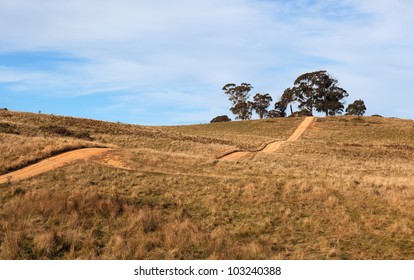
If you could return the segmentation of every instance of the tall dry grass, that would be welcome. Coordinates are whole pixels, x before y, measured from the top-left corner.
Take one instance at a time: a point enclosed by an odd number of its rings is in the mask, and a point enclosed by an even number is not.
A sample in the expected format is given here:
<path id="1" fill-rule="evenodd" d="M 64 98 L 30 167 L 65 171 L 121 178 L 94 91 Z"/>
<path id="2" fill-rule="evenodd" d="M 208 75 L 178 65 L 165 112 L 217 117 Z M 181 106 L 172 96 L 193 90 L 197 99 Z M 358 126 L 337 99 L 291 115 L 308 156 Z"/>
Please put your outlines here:
<path id="1" fill-rule="evenodd" d="M 167 131 L 159 127 L 150 127 L 126 124 L 58 116 L 5 111 L 0 111 L 0 137 L 6 137 L 12 135 L 19 135 L 28 140 L 33 137 L 38 137 L 56 140 L 58 145 L 60 140 L 69 141 L 83 140 L 83 145 L 94 146 L 116 146 L 122 148 L 147 148 L 161 151 L 196 155 L 217 157 L 230 150 L 240 149 L 236 143 L 225 138 L 219 137 L 185 134 L 178 132 Z M 14 150 L 16 157 L 20 156 L 19 149 Z M 5 139 L 2 143 L 10 143 L 9 139 Z"/>
<path id="2" fill-rule="evenodd" d="M 274 119 L 268 119 L 249 121 L 242 121 L 218 123 L 196 125 L 174 126 L 159 127 L 164 131 L 172 133 L 181 133 L 187 135 L 192 135 L 196 137 L 210 137 L 227 141 L 233 145 L 246 150 L 256 151 L 264 147 L 264 144 L 274 141 L 281 140 L 286 140 L 303 120 L 303 118 L 295 118 L 283 119 L 278 118 Z"/>
<path id="3" fill-rule="evenodd" d="M 233 146 L 219 142 L 227 140 L 216 135 L 212 137 L 207 132 L 177 131 L 168 136 L 166 132 L 154 128 L 133 128 L 128 135 L 126 125 L 115 128 L 96 128 L 89 133 L 97 141 L 128 148 L 117 151 L 117 156 L 125 161 L 130 170 L 117 169 L 94 162 L 79 162 L 23 181 L 0 185 L 0 258 L 5 259 L 414 259 L 414 187 L 413 142 L 414 122 L 389 119 L 344 117 L 324 119 L 315 123 L 298 141 L 284 144 L 278 152 L 269 154 L 259 153 L 248 161 L 218 161 L 213 154 Z M 86 129 L 78 124 L 71 126 L 60 121 L 71 130 Z M 111 136 L 110 129 L 120 132 Z M 382 132 L 392 128 L 393 133 Z"/>
<path id="4" fill-rule="evenodd" d="M 84 147 L 93 147 L 95 144 L 80 140 L 72 139 L 66 139 L 55 137 L 51 138 L 39 137 L 30 137 L 18 135 L 0 135 L 0 175 L 13 170 L 21 168 L 27 165 L 56 154 L 62 152 L 77 149 Z"/>
<path id="5" fill-rule="evenodd" d="M 413 211 L 412 195 L 413 185 L 407 180 L 389 180 L 379 188 L 377 179 L 354 176 L 340 172 L 329 178 L 329 170 L 322 169 L 316 178 L 310 171 L 315 167 L 313 162 L 302 162 L 302 173 L 297 176 L 289 173 L 289 168 L 298 169 L 294 166 L 273 170 L 276 166 L 268 166 L 267 159 L 255 158 L 255 164 L 240 165 L 233 162 L 219 162 L 212 164 L 205 160 L 186 157 L 175 159 L 175 175 L 171 171 L 173 163 L 160 165 L 152 157 L 141 157 L 142 151 L 131 157 L 131 164 L 136 166 L 137 171 L 118 170 L 96 164 L 81 163 L 63 168 L 26 181 L 2 187 L 0 216 L 4 237 L 0 248 L 1 258 L 116 259 L 335 259 L 411 259 L 414 253 L 412 249 Z M 203 174 L 198 170 L 193 166 L 203 167 Z M 270 174 L 264 177 L 262 170 Z"/>

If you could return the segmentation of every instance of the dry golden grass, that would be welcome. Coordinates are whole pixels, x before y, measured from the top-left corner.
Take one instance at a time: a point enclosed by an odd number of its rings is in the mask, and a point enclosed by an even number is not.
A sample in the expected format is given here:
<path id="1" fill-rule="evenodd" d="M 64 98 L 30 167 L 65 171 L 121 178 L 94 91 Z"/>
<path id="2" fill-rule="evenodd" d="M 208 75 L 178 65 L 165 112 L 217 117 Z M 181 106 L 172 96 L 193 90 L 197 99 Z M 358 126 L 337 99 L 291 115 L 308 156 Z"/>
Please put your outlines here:
<path id="1" fill-rule="evenodd" d="M 105 146 L 127 148 L 145 148 L 168 152 L 180 153 L 193 155 L 212 156 L 217 157 L 229 151 L 243 148 L 235 142 L 229 140 L 225 137 L 206 136 L 193 134 L 184 134 L 179 131 L 174 132 L 160 127 L 150 127 L 118 123 L 107 122 L 85 119 L 18 112 L 0 111 L 0 136 L 19 135 L 26 137 L 38 137 L 49 138 L 54 137 L 53 141 L 59 142 L 58 138 L 62 138 L 66 142 L 74 140 L 82 140 L 83 146 Z M 74 135 L 69 136 L 64 133 L 56 134 L 56 127 L 68 131 Z M 0 144 L 9 142 L 4 139 Z M 294 122 L 291 129 L 294 129 Z M 22 154 L 15 154 L 18 157 Z"/>
<path id="2" fill-rule="evenodd" d="M 96 145 L 84 141 L 76 139 L 66 139 L 55 137 L 51 138 L 39 137 L 32 137 L 17 135 L 0 135 L 0 175 L 12 170 L 14 170 L 61 152 L 77 149 L 84 147 L 91 147 Z"/>
<path id="3" fill-rule="evenodd" d="M 253 131 L 236 145 L 226 143 L 233 140 L 219 134 L 210 134 L 210 125 L 180 128 L 131 127 L 131 133 L 127 134 L 128 126 L 120 124 L 118 128 L 102 128 L 97 122 L 94 131 L 88 131 L 96 141 L 121 147 L 116 153 L 131 170 L 117 169 L 94 162 L 79 162 L 23 181 L 0 185 L 0 259 L 414 259 L 414 149 L 414 122 L 394 119 L 341 117 L 320 119 L 297 141 L 284 144 L 278 152 L 269 154 L 258 153 L 251 159 L 243 161 L 222 161 L 214 159 L 216 154 L 243 144 L 253 137 Z M 88 130 L 80 125 L 60 124 L 73 130 Z M 287 119 L 286 131 L 294 130 L 296 124 Z M 271 126 L 257 137 L 270 138 Z M 120 132 L 112 135 L 111 130 Z M 278 128 L 283 125 L 275 123 Z"/>
<path id="4" fill-rule="evenodd" d="M 230 142 L 234 145 L 246 150 L 256 151 L 264 147 L 264 144 L 278 140 L 286 140 L 303 120 L 303 118 L 290 118 L 286 119 L 268 119 L 249 121 L 227 122 L 197 125 L 173 126 L 161 127 L 162 130 L 172 133 L 182 133 L 188 135 L 207 137 L 211 137 L 226 140 Z"/>

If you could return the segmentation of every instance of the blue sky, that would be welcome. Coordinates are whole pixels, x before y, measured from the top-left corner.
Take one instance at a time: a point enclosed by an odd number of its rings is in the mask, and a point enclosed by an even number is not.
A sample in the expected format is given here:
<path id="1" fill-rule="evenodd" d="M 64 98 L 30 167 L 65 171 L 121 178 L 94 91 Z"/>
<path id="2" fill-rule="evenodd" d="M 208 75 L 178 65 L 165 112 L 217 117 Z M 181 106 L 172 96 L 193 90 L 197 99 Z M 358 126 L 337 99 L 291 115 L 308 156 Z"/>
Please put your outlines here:
<path id="1" fill-rule="evenodd" d="M 0 106 L 19 111 L 42 112 L 130 123 L 151 125 L 205 123 L 218 115 L 226 114 L 234 118 L 229 110 L 230 104 L 220 89 L 226 84 L 248 82 L 254 86 L 252 93 L 270 93 L 275 101 L 283 92 L 302 73 L 319 70 L 327 70 L 351 96 L 346 100 L 364 99 L 368 108 L 367 115 L 371 114 L 414 119 L 414 93 L 412 89 L 414 74 L 414 3 L 410 0 L 346 0 L 342 1 L 324 0 L 198 0 L 143 1 L 139 0 L 74 0 L 70 1 L 56 0 L 0 0 Z"/>

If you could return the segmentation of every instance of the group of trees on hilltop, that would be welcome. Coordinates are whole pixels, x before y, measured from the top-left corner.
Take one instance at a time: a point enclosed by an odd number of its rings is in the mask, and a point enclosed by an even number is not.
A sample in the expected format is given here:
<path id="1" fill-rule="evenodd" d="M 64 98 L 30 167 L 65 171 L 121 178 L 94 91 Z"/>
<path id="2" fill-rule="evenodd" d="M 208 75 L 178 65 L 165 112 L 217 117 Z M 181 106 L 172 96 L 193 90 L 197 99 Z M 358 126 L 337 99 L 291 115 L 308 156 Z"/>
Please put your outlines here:
<path id="1" fill-rule="evenodd" d="M 330 75 L 325 70 L 301 74 L 295 81 L 293 87 L 286 89 L 274 106 L 274 109 L 268 110 L 273 100 L 269 93 L 258 93 L 253 97 L 253 101 L 249 101 L 250 91 L 254 88 L 250 83 L 244 83 L 237 85 L 232 83 L 228 84 L 223 87 L 224 92 L 232 103 L 231 112 L 236 115 L 236 119 L 246 120 L 251 119 L 254 110 L 261 118 L 269 118 L 286 117 L 288 108 L 290 107 L 290 114 L 294 116 L 312 116 L 315 111 L 324 113 L 329 116 L 341 115 L 344 111 L 345 98 L 349 96 L 346 90 L 340 87 L 337 80 Z M 348 106 L 345 111 L 347 115 L 357 115 L 361 116 L 365 114 L 366 108 L 363 100 L 357 100 Z M 297 104 L 299 111 L 294 113 L 292 109 L 292 104 Z"/>
<path id="2" fill-rule="evenodd" d="M 268 93 L 264 94 L 258 93 L 253 97 L 253 102 L 248 100 L 250 96 L 250 92 L 252 88 L 251 84 L 243 83 L 238 86 L 235 84 L 228 84 L 223 87 L 223 89 L 233 105 L 229 110 L 238 117 L 236 118 L 243 120 L 247 120 L 251 118 L 253 110 L 259 115 L 260 119 L 264 118 L 268 113 L 267 109 L 270 105 L 272 101 L 272 97 Z"/>

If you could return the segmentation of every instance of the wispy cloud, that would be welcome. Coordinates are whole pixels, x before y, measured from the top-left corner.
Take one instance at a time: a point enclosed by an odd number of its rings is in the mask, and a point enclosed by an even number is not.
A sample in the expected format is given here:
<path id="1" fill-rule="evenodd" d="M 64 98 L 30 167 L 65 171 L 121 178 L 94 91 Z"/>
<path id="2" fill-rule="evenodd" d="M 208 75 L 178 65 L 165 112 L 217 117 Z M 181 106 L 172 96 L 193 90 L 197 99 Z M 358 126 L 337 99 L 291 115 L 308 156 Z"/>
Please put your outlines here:
<path id="1" fill-rule="evenodd" d="M 255 91 L 271 92 L 275 100 L 302 72 L 325 69 L 332 73 L 350 93 L 352 98 L 365 98 L 370 113 L 375 113 L 414 118 L 414 113 L 407 108 L 409 102 L 399 103 L 401 99 L 414 102 L 409 81 L 413 81 L 414 33 L 411 28 L 414 24 L 414 5 L 410 0 L 345 1 L 321 0 L 268 1 L 264 0 L 194 1 L 177 0 L 171 1 L 96 0 L 86 1 L 10 1 L 0 0 L 0 25 L 8 27 L 0 29 L 0 79 L 3 95 L 11 97 L 16 92 L 47 96 L 50 100 L 91 95 L 98 99 L 104 94 L 108 103 L 104 106 L 113 110 L 122 107 L 125 117 L 118 111 L 117 120 L 153 123 L 155 114 L 159 123 L 181 123 L 187 113 L 189 122 L 206 122 L 216 114 L 229 114 L 227 101 L 221 93 L 221 87 L 228 82 L 251 82 Z M 110 114 L 91 107 L 97 118 L 111 119 Z M 39 59 L 39 54 L 54 54 L 47 59 Z M 21 55 L 25 56 L 27 63 L 16 63 Z M 140 112 L 134 120 L 134 112 Z"/>

